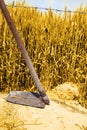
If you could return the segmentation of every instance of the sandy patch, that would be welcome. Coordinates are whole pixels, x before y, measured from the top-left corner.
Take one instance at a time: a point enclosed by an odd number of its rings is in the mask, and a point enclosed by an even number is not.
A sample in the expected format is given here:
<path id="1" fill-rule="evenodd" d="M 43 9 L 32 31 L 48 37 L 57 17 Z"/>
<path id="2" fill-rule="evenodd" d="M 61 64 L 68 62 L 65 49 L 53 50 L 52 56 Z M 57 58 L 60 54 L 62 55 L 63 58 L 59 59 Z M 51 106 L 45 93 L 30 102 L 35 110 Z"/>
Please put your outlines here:
<path id="1" fill-rule="evenodd" d="M 35 108 L 34 107 L 18 105 L 7 102 L 6 101 L 5 99 L 7 95 L 5 94 L 0 94 L 0 130 L 9 130 L 7 129 L 16 130 L 36 130 L 34 129 L 41 130 L 82 130 L 80 129 L 84 130 L 83 127 L 83 125 L 86 129 L 87 125 L 87 109 L 86 109 L 82 107 L 77 103 L 72 101 L 66 101 L 66 102 L 62 100 L 56 99 L 56 101 L 51 100 L 50 105 L 45 105 L 47 106 L 43 109 Z M 49 95 L 50 99 L 53 99 L 54 95 L 55 94 L 49 93 L 48 92 L 48 97 Z"/>

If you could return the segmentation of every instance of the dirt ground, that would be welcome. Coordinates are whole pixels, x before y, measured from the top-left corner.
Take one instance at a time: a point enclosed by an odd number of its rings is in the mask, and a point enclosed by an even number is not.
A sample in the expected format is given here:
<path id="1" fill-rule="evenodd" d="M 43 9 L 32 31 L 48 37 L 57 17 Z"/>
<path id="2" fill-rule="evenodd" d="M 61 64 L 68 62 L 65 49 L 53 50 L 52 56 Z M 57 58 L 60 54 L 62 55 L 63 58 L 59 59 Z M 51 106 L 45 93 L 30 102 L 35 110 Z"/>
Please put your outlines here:
<path id="1" fill-rule="evenodd" d="M 28 106 L 25 106 L 14 104 L 7 102 L 6 101 L 7 94 L 0 94 L 0 130 L 36 130 L 34 129 L 41 130 L 86 130 L 87 128 L 87 109 L 83 108 L 82 106 L 78 104 L 78 102 L 71 100 L 58 99 L 54 92 L 47 92 L 48 95 L 50 99 L 50 105 L 46 105 L 44 109 L 36 108 Z"/>

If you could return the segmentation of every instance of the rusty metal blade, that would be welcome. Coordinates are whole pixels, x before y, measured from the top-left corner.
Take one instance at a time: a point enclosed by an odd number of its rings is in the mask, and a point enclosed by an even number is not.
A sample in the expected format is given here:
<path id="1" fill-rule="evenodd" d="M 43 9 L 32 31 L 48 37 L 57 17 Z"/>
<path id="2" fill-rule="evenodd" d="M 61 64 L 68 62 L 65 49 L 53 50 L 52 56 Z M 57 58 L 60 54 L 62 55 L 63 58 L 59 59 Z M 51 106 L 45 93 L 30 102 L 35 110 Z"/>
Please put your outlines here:
<path id="1" fill-rule="evenodd" d="M 45 104 L 42 100 L 41 96 L 37 93 L 31 92 L 17 91 L 11 91 L 8 96 L 6 100 L 9 102 L 16 104 L 18 104 L 28 106 L 40 108 L 44 108 L 45 106 Z"/>

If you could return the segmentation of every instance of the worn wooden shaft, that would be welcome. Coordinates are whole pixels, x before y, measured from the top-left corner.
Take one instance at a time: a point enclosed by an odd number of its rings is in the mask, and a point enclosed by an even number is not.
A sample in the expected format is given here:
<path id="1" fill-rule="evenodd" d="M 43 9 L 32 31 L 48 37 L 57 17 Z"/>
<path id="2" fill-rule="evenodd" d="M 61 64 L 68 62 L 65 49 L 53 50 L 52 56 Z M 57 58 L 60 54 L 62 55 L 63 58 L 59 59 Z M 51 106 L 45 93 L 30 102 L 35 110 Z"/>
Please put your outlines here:
<path id="1" fill-rule="evenodd" d="M 12 31 L 14 37 L 18 45 L 18 47 L 22 54 L 23 58 L 24 58 L 27 65 L 30 71 L 30 73 L 36 85 L 41 96 L 43 100 L 46 104 L 49 104 L 49 99 L 44 90 L 41 83 L 35 70 L 32 63 L 30 58 L 27 52 L 21 39 L 19 35 L 15 25 L 9 13 L 9 12 L 6 7 L 4 0 L 0 0 L 0 7 L 5 18 L 9 26 L 11 31 Z"/>

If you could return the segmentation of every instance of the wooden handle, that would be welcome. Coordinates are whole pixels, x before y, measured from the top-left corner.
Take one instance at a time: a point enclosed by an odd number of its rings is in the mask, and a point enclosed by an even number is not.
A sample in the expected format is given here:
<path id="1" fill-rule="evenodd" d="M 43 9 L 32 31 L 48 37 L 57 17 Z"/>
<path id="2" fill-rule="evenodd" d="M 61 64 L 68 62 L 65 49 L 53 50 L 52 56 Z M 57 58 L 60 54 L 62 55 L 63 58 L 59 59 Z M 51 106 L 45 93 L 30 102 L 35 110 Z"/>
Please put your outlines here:
<path id="1" fill-rule="evenodd" d="M 27 52 L 21 39 L 16 28 L 14 23 L 6 7 L 4 0 L 0 0 L 0 7 L 5 18 L 9 26 L 11 31 L 12 31 L 14 37 L 18 45 L 18 47 L 22 54 L 23 58 L 24 58 L 27 65 L 30 71 L 30 73 L 36 85 L 41 96 L 43 100 L 46 104 L 49 104 L 50 101 L 49 101 L 48 97 L 45 92 L 40 81 L 36 72 L 34 68 L 30 58 Z"/>

